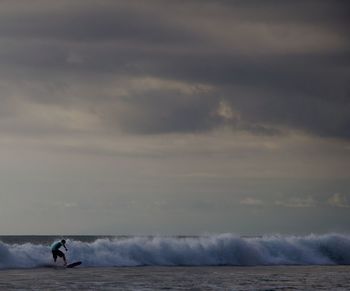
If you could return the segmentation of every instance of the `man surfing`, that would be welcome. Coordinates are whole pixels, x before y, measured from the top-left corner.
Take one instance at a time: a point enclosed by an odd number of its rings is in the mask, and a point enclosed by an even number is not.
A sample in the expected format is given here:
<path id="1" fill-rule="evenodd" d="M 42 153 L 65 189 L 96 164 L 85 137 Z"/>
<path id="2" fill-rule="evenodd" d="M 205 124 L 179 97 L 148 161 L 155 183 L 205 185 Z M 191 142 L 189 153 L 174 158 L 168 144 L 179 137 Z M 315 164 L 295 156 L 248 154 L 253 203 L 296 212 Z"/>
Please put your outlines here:
<path id="1" fill-rule="evenodd" d="M 62 258 L 64 262 L 64 266 L 68 265 L 67 264 L 66 258 L 64 253 L 62 251 L 58 250 L 63 246 L 66 251 L 68 251 L 68 250 L 65 245 L 66 241 L 63 239 L 60 241 L 54 242 L 51 246 L 52 255 L 55 263 L 57 259 L 57 257 L 62 257 Z"/>

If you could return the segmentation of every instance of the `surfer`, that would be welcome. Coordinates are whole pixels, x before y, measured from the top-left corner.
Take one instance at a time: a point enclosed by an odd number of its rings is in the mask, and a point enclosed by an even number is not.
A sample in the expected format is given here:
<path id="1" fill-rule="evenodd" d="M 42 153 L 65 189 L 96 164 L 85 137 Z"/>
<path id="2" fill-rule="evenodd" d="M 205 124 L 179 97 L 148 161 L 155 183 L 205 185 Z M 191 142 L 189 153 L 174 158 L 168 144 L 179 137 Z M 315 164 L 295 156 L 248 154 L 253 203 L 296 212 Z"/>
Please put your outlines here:
<path id="1" fill-rule="evenodd" d="M 64 253 L 62 251 L 58 250 L 63 246 L 66 251 L 68 251 L 68 250 L 65 245 L 66 241 L 63 239 L 60 241 L 54 242 L 51 246 L 52 255 L 55 263 L 57 259 L 57 257 L 62 257 L 62 258 L 64 262 L 64 266 L 68 265 L 67 264 L 66 258 Z"/>

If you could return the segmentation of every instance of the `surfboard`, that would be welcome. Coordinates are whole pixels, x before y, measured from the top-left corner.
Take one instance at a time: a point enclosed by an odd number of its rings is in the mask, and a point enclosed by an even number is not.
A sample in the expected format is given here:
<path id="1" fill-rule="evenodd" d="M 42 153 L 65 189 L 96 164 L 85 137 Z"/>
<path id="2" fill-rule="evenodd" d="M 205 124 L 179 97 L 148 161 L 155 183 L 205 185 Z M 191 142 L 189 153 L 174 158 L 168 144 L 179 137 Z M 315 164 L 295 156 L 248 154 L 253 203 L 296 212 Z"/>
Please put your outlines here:
<path id="1" fill-rule="evenodd" d="M 72 268 L 77 266 L 83 263 L 80 261 L 78 261 L 67 265 L 66 268 Z"/>

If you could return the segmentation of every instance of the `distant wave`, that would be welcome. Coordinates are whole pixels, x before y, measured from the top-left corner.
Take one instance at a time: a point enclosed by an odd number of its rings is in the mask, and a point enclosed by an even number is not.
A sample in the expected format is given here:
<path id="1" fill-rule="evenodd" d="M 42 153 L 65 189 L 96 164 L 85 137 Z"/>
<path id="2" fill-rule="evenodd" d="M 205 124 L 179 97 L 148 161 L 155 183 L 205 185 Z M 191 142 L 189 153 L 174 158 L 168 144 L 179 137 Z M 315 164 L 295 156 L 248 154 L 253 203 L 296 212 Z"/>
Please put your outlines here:
<path id="1" fill-rule="evenodd" d="M 350 264 L 350 235 L 334 234 L 299 236 L 284 236 L 280 235 L 249 238 L 244 238 L 231 234 L 221 234 L 199 237 L 142 237 L 108 238 L 98 239 L 92 242 L 84 242 L 73 240 L 67 240 L 68 249 L 67 256 L 69 262 L 81 260 L 84 266 L 94 267 L 111 266 L 216 266 L 224 265 L 237 266 L 272 265 L 313 265 L 336 264 Z M 53 265 L 50 249 L 47 245 L 29 243 L 19 244 L 7 244 L 0 242 L 0 268 L 4 269 L 11 268 L 34 268 Z"/>

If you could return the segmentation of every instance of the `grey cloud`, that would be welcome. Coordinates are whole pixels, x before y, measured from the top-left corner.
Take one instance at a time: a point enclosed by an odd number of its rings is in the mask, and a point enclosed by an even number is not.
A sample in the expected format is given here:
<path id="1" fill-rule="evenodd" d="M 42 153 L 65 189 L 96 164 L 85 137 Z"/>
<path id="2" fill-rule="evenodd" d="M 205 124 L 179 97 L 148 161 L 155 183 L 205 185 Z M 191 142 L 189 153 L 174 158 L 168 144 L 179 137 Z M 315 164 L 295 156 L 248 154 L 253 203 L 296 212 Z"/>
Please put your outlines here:
<path id="1" fill-rule="evenodd" d="M 330 206 L 344 208 L 350 208 L 350 204 L 349 203 L 346 195 L 340 193 L 336 193 L 332 195 L 327 199 L 327 202 Z"/>
<path id="2" fill-rule="evenodd" d="M 143 102 L 138 102 L 130 105 L 130 111 L 127 110 L 116 117 L 116 121 L 120 123 L 123 129 L 124 129 L 128 132 L 141 133 L 156 133 L 179 132 L 193 132 L 206 130 L 211 128 L 216 122 L 216 118 L 210 118 L 210 113 L 212 109 L 211 104 L 216 101 L 206 98 L 208 102 L 200 102 L 196 103 L 188 97 L 186 104 L 177 103 L 175 99 L 177 97 L 168 92 L 162 92 L 162 94 L 166 94 L 166 96 L 157 96 L 158 98 L 151 97 Z"/>
<path id="3" fill-rule="evenodd" d="M 29 9 L 25 10 L 16 3 L 11 10 L 11 4 L 9 11 L 4 11 L 1 16 L 0 27 L 0 33 L 1 37 L 32 39 L 43 39 L 67 41 L 119 41 L 132 39 L 136 41 L 159 42 L 161 41 L 170 42 L 174 40 L 181 41 L 189 40 L 195 36 L 186 31 L 165 21 L 163 15 L 157 15 L 148 10 L 141 10 L 138 8 L 137 1 L 131 1 L 132 5 L 128 5 L 128 1 L 83 1 L 72 3 L 69 1 L 63 1 L 58 5 L 52 5 L 45 1 L 35 1 L 41 9 L 33 10 Z"/>
<path id="4" fill-rule="evenodd" d="M 247 198 L 242 199 L 240 202 L 241 205 L 254 206 L 260 206 L 264 204 L 264 202 L 262 200 L 250 197 L 245 197 Z"/>
<path id="5" fill-rule="evenodd" d="M 250 19 L 254 19 L 258 21 L 265 20 L 281 22 L 312 22 L 331 23 L 348 21 L 349 4 L 343 0 L 337 0 L 330 2 L 326 0 L 290 1 L 269 0 L 265 1 L 253 0 L 248 3 L 243 0 L 238 0 L 234 1 L 228 0 L 220 0 L 216 2 L 225 6 L 225 8 L 229 7 L 233 10 L 238 10 L 243 13 L 244 17 L 248 17 Z M 207 1 L 208 4 L 213 1 Z M 199 0 L 198 2 L 203 2 Z"/>
<path id="6" fill-rule="evenodd" d="M 292 197 L 285 201 L 275 201 L 275 205 L 280 206 L 296 208 L 306 208 L 313 207 L 317 206 L 318 202 L 313 199 L 313 197 Z"/>
<path id="7" fill-rule="evenodd" d="M 261 134 L 277 134 L 280 127 L 299 129 L 316 135 L 349 139 L 350 135 L 350 82 L 348 72 L 350 61 L 347 12 L 350 6 L 344 1 L 308 1 L 303 3 L 271 1 L 264 2 L 256 1 L 201 1 L 173 2 L 166 5 L 161 1 L 139 2 L 113 1 L 61 2 L 51 7 L 44 1 L 34 1 L 34 8 L 26 10 L 16 2 L 5 2 L 0 22 L 0 40 L 3 44 L 0 59 L 1 66 L 0 75 L 4 78 L 42 81 L 45 87 L 45 78 L 55 79 L 57 86 L 51 89 L 53 94 L 32 90 L 26 97 L 40 103 L 51 103 L 85 110 L 97 106 L 97 114 L 111 127 L 120 127 L 127 132 L 146 133 L 188 132 L 209 130 L 222 125 L 228 125 L 235 129 Z M 111 76 L 134 78 L 150 77 L 196 85 L 205 84 L 214 88 L 211 92 L 200 92 L 195 95 L 162 88 L 128 93 L 128 98 L 121 99 L 118 94 L 104 93 L 104 86 L 113 87 Z M 240 120 L 225 120 L 214 114 L 222 99 L 240 114 Z M 302 50 L 304 43 L 316 28 L 322 35 L 320 44 Z M 277 44 L 270 44 L 268 38 L 253 42 L 256 31 L 261 26 L 272 35 Z M 87 88 L 73 95 L 69 92 L 69 78 Z M 101 93 L 83 95 L 88 90 L 91 79 L 96 87 L 101 87 Z M 327 37 L 337 35 L 340 44 L 327 46 Z M 240 24 L 252 24 L 248 32 L 234 28 Z M 299 43 L 297 50 L 286 46 L 287 40 Z M 271 28 L 277 25 L 282 27 L 278 33 Z M 299 37 L 294 35 L 303 29 L 308 28 Z M 209 24 L 215 28 L 214 32 L 210 31 Z"/>

